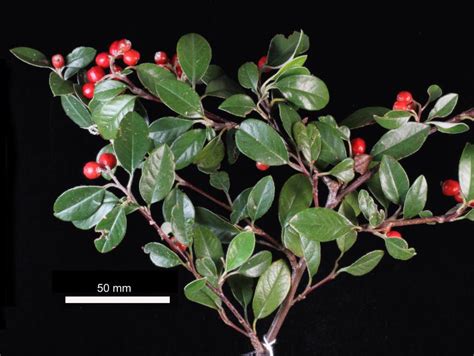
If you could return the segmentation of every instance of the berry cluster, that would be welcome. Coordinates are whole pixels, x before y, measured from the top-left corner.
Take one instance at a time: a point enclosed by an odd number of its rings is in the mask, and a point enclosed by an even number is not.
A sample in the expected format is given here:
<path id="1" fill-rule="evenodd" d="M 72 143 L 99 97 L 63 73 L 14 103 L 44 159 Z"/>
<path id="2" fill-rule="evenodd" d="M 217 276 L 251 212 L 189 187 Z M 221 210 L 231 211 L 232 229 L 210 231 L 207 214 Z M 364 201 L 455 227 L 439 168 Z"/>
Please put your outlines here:
<path id="1" fill-rule="evenodd" d="M 102 170 L 112 170 L 117 165 L 117 160 L 114 154 L 110 153 L 103 153 L 98 158 L 97 162 L 93 161 L 88 162 L 84 165 L 83 169 L 83 173 L 86 178 L 91 180 L 96 179 L 101 176 Z"/>
<path id="2" fill-rule="evenodd" d="M 414 102 L 412 94 L 408 91 L 402 91 L 397 94 L 396 102 L 393 105 L 393 110 L 397 110 L 406 111 L 414 110 L 415 106 L 415 102 Z"/>
<path id="3" fill-rule="evenodd" d="M 452 196 L 456 202 L 461 203 L 463 203 L 464 200 L 461 194 L 459 181 L 451 179 L 448 179 L 442 183 L 442 191 L 443 195 L 448 196 Z M 470 205 L 472 207 L 474 206 L 474 202 L 471 202 Z"/>

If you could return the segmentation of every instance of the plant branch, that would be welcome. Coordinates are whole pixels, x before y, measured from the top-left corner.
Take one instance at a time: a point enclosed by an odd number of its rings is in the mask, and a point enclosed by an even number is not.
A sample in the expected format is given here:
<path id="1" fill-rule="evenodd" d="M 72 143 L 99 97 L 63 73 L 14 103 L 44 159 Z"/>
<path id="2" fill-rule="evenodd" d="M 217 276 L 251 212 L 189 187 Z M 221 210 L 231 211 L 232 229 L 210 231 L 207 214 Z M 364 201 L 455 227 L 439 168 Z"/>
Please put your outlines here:
<path id="1" fill-rule="evenodd" d="M 342 200 L 344 197 L 354 191 L 370 179 L 375 172 L 375 169 L 368 171 L 360 176 L 345 188 L 340 191 L 334 198 L 333 200 L 326 204 L 326 207 L 332 209 L 336 207 Z"/>
<path id="2" fill-rule="evenodd" d="M 466 110 L 459 114 L 445 121 L 446 122 L 453 123 L 457 123 L 463 120 L 464 119 L 469 118 L 472 120 L 474 120 L 474 108 L 469 108 L 471 109 Z M 437 127 L 435 126 L 433 126 L 430 131 L 430 135 L 431 134 L 435 132 L 438 131 Z"/>

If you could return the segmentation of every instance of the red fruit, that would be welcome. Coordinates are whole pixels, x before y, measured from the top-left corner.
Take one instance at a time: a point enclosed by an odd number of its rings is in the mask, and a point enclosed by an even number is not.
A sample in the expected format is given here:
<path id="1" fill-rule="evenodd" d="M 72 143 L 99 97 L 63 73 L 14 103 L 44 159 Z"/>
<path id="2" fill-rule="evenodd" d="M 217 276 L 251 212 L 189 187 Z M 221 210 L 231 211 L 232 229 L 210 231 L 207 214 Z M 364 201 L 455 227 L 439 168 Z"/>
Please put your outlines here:
<path id="1" fill-rule="evenodd" d="M 179 63 L 176 66 L 175 71 L 178 78 L 180 78 L 182 76 L 183 72 L 181 67 Z"/>
<path id="2" fill-rule="evenodd" d="M 119 65 L 115 64 L 111 67 L 113 67 L 113 72 L 118 73 L 119 73 L 123 70 L 122 69 Z"/>
<path id="3" fill-rule="evenodd" d="M 92 99 L 94 95 L 95 85 L 92 83 L 85 83 L 82 87 L 82 94 L 88 99 Z"/>
<path id="4" fill-rule="evenodd" d="M 443 195 L 448 196 L 455 196 L 459 194 L 460 190 L 460 185 L 458 181 L 450 179 L 448 179 L 442 183 L 442 191 Z"/>
<path id="5" fill-rule="evenodd" d="M 104 153 L 99 156 L 98 163 L 102 168 L 106 168 L 111 169 L 115 168 L 116 164 L 117 164 L 117 160 L 114 154 L 110 153 Z"/>
<path id="6" fill-rule="evenodd" d="M 416 103 L 412 102 L 408 104 L 407 107 L 408 110 L 415 110 L 416 105 L 414 104 Z"/>
<path id="7" fill-rule="evenodd" d="M 457 203 L 463 203 L 464 200 L 461 194 L 462 193 L 456 193 L 458 194 L 454 195 L 454 198 Z"/>
<path id="8" fill-rule="evenodd" d="M 168 62 L 168 58 L 167 53 L 162 51 L 157 51 L 154 56 L 154 60 L 156 64 L 165 64 Z"/>
<path id="9" fill-rule="evenodd" d="M 97 55 L 95 61 L 97 65 L 103 68 L 109 68 L 110 65 L 109 56 L 106 52 L 102 52 Z"/>
<path id="10" fill-rule="evenodd" d="M 120 52 L 119 45 L 119 41 L 113 41 L 109 48 L 109 54 L 114 57 L 115 57 L 119 56 Z"/>
<path id="11" fill-rule="evenodd" d="M 474 207 L 474 201 L 471 201 L 469 204 L 470 207 Z"/>
<path id="12" fill-rule="evenodd" d="M 413 98 L 411 93 L 408 91 L 402 91 L 397 94 L 397 98 L 396 100 L 400 102 L 403 102 L 408 104 L 413 102 Z"/>
<path id="13" fill-rule="evenodd" d="M 123 40 L 119 40 L 117 45 L 120 52 L 123 53 L 124 53 L 131 50 L 132 46 L 132 42 L 127 39 L 121 39 Z"/>
<path id="14" fill-rule="evenodd" d="M 60 69 L 64 66 L 65 62 L 64 57 L 60 54 L 55 54 L 57 55 L 53 55 L 51 59 L 52 64 L 55 69 Z"/>
<path id="15" fill-rule="evenodd" d="M 91 180 L 96 179 L 101 176 L 101 169 L 100 165 L 96 162 L 91 161 L 91 162 L 86 163 L 83 169 L 83 173 L 85 177 Z"/>
<path id="16" fill-rule="evenodd" d="M 387 237 L 392 238 L 402 238 L 402 236 L 400 232 L 393 230 L 394 231 L 389 231 L 386 235 Z"/>
<path id="17" fill-rule="evenodd" d="M 267 171 L 265 170 L 269 169 L 269 165 L 267 165 L 261 162 L 256 162 L 256 168 L 261 171 Z"/>
<path id="18" fill-rule="evenodd" d="M 171 63 L 174 67 L 175 66 L 179 63 L 179 60 L 177 54 L 175 53 L 172 58 Z"/>
<path id="19" fill-rule="evenodd" d="M 181 250 L 183 252 L 187 250 L 187 246 L 183 244 L 178 241 L 175 242 L 175 243 L 179 250 Z"/>
<path id="20" fill-rule="evenodd" d="M 258 61 L 258 67 L 261 71 L 265 66 L 267 61 L 267 56 L 262 56 Z"/>
<path id="21" fill-rule="evenodd" d="M 88 81 L 94 83 L 102 79 L 105 75 L 105 73 L 102 67 L 96 66 L 94 66 L 87 71 L 87 77 Z"/>
<path id="22" fill-rule="evenodd" d="M 393 105 L 393 110 L 409 110 L 408 105 L 408 103 L 399 101 L 396 101 Z"/>
<path id="23" fill-rule="evenodd" d="M 140 58 L 140 53 L 137 51 L 132 49 L 124 53 L 123 58 L 123 62 L 128 65 L 131 66 L 135 66 L 138 62 Z"/>
<path id="24" fill-rule="evenodd" d="M 351 144 L 353 155 L 357 155 L 364 154 L 366 150 L 366 143 L 364 139 L 360 138 L 355 138 L 351 140 Z"/>

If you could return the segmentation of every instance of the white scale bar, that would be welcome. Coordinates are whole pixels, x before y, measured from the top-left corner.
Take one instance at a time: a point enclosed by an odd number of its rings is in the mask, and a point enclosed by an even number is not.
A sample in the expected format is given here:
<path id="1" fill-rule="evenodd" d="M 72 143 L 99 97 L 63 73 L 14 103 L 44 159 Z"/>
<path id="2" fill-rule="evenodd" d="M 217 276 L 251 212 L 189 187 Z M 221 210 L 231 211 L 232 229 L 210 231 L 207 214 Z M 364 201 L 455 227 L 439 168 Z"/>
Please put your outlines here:
<path id="1" fill-rule="evenodd" d="M 65 304 L 170 304 L 170 296 L 65 296 Z"/>

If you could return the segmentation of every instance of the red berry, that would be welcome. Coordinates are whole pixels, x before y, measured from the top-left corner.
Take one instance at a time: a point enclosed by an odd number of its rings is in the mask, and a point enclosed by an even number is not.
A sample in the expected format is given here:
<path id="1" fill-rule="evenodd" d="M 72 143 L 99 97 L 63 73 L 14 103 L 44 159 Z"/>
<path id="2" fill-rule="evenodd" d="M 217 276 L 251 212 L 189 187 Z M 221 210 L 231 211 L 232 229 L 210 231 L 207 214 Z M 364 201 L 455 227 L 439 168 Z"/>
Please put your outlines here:
<path id="1" fill-rule="evenodd" d="M 446 196 L 455 196 L 459 194 L 460 190 L 460 185 L 458 181 L 450 179 L 448 179 L 442 183 L 442 193 Z"/>
<path id="2" fill-rule="evenodd" d="M 393 230 L 394 231 L 389 231 L 386 235 L 387 237 L 392 238 L 402 238 L 402 236 L 400 232 Z"/>
<path id="3" fill-rule="evenodd" d="M 119 73 L 123 70 L 122 69 L 119 65 L 115 64 L 111 67 L 113 67 L 113 72 L 118 73 Z"/>
<path id="4" fill-rule="evenodd" d="M 94 95 L 95 85 L 92 83 L 85 83 L 82 87 L 82 94 L 88 99 L 92 99 Z"/>
<path id="5" fill-rule="evenodd" d="M 132 47 L 132 42 L 127 39 L 123 39 L 119 41 L 118 40 L 118 45 L 117 45 L 120 52 L 123 53 L 130 51 Z"/>
<path id="6" fill-rule="evenodd" d="M 180 78 L 182 76 L 183 72 L 181 67 L 179 63 L 176 66 L 175 71 L 178 78 Z"/>
<path id="7" fill-rule="evenodd" d="M 110 65 L 109 56 L 106 52 L 102 52 L 97 55 L 95 61 L 97 65 L 103 68 L 109 68 Z"/>
<path id="8" fill-rule="evenodd" d="M 469 205 L 470 207 L 474 207 L 474 200 L 470 202 Z"/>
<path id="9" fill-rule="evenodd" d="M 258 61 L 258 67 L 261 71 L 264 68 L 267 62 L 267 56 L 262 56 Z"/>
<path id="10" fill-rule="evenodd" d="M 168 61 L 168 57 L 166 52 L 162 51 L 157 51 L 154 56 L 154 60 L 156 64 L 166 64 Z"/>
<path id="11" fill-rule="evenodd" d="M 265 170 L 269 169 L 269 165 L 267 165 L 261 162 L 256 162 L 256 168 L 261 171 L 267 171 Z"/>
<path id="12" fill-rule="evenodd" d="M 105 73 L 102 67 L 96 66 L 94 66 L 87 71 L 87 77 L 88 81 L 94 83 L 102 79 L 105 75 Z"/>
<path id="13" fill-rule="evenodd" d="M 95 179 L 101 176 L 101 169 L 100 165 L 96 162 L 91 161 L 91 162 L 86 163 L 83 169 L 83 173 L 85 177 L 91 180 Z"/>
<path id="14" fill-rule="evenodd" d="M 52 64 L 55 69 L 60 69 L 64 66 L 65 62 L 64 57 L 60 54 L 55 54 L 57 55 L 53 55 L 51 59 Z"/>
<path id="15" fill-rule="evenodd" d="M 464 200 L 461 194 L 462 193 L 456 193 L 458 194 L 454 195 L 454 198 L 457 203 L 463 203 Z"/>
<path id="16" fill-rule="evenodd" d="M 411 93 L 408 91 L 402 91 L 397 94 L 397 98 L 396 100 L 400 102 L 403 102 L 408 104 L 413 102 L 413 98 Z"/>
<path id="17" fill-rule="evenodd" d="M 355 138 L 351 140 L 351 144 L 353 155 L 357 155 L 364 154 L 366 150 L 366 143 L 364 139 L 360 138 Z"/>
<path id="18" fill-rule="evenodd" d="M 415 110 L 416 105 L 414 104 L 416 103 L 412 102 L 408 104 L 407 107 L 408 110 Z"/>
<path id="19" fill-rule="evenodd" d="M 132 49 L 124 53 L 123 58 L 123 62 L 128 65 L 131 66 L 135 66 L 138 62 L 140 58 L 140 53 L 137 51 Z"/>
<path id="20" fill-rule="evenodd" d="M 172 58 L 171 63 L 174 67 L 175 66 L 179 63 L 179 60 L 177 54 L 175 53 Z"/>
<path id="21" fill-rule="evenodd" d="M 120 55 L 119 42 L 120 41 L 113 41 L 109 48 L 109 54 L 114 57 L 116 57 Z"/>
<path id="22" fill-rule="evenodd" d="M 406 111 L 404 110 L 409 110 L 408 105 L 408 103 L 399 101 L 396 101 L 393 105 L 393 110 L 401 110 Z"/>
<path id="23" fill-rule="evenodd" d="M 98 163 L 102 168 L 106 168 L 111 169 L 115 168 L 116 164 L 117 164 L 117 160 L 114 154 L 110 153 L 104 153 L 99 156 Z"/>
<path id="24" fill-rule="evenodd" d="M 177 240 L 176 245 L 178 248 L 179 249 L 183 252 L 187 250 L 187 246 L 183 244 L 178 241 Z"/>

